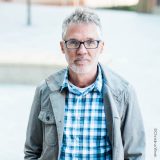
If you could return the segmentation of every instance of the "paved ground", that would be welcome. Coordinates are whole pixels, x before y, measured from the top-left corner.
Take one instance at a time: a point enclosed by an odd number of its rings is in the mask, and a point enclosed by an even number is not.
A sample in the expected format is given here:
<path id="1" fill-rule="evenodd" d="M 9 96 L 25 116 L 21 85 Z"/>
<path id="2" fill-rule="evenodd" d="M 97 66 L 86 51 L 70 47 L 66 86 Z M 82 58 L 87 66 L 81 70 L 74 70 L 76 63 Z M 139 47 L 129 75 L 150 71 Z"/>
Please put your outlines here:
<path id="1" fill-rule="evenodd" d="M 144 119 L 147 136 L 147 156 L 146 160 L 156 160 L 160 159 L 160 123 L 159 125 L 160 118 L 159 114 L 160 110 L 159 94 L 160 86 L 159 84 L 160 80 L 159 67 L 160 69 L 160 16 L 154 15 L 137 14 L 130 12 L 110 11 L 98 10 L 97 12 L 101 17 L 104 30 L 104 39 L 106 47 L 101 58 L 102 63 L 111 67 L 134 85 L 138 95 L 141 108 Z M 25 6 L 18 4 L 14 5 L 6 3 L 0 3 L 0 77 L 3 78 L 3 82 L 11 82 L 13 78 L 18 79 L 22 78 L 22 82 L 33 77 L 36 79 L 37 83 L 42 80 L 39 76 L 41 71 L 45 72 L 44 66 L 61 65 L 65 64 L 64 58 L 59 49 L 59 41 L 61 38 L 61 30 L 60 25 L 65 15 L 71 12 L 74 8 L 61 8 L 38 6 L 34 6 L 32 9 L 33 18 L 31 27 L 26 27 L 25 14 L 26 9 Z M 0 159 L 7 160 L 19 160 L 23 159 L 23 148 L 25 137 L 25 132 L 30 108 L 32 101 L 35 88 L 35 85 L 24 85 L 2 84 L 1 82 L 0 87 L 0 111 L 1 128 L 0 137 L 1 141 L 0 146 Z M 157 140 L 155 144 L 158 148 L 157 153 L 157 158 L 154 158 L 154 135 Z M 30 66 L 37 64 L 39 70 L 32 73 L 34 69 Z M 23 69 L 24 64 L 29 67 L 27 71 Z M 15 65 L 19 66 L 18 71 L 14 69 Z M 9 66 L 9 69 L 6 69 L 5 65 Z M 157 136 L 155 131 L 157 130 Z"/>
<path id="2" fill-rule="evenodd" d="M 25 133 L 29 114 L 30 107 L 31 105 L 35 86 L 10 85 L 8 84 L 6 85 L 0 85 L 0 104 L 1 102 L 0 109 L 0 118 L 1 124 L 0 141 L 1 139 L 0 148 L 1 152 L 0 153 L 0 159 L 5 160 L 22 160 L 23 158 L 23 149 L 25 137 Z"/>

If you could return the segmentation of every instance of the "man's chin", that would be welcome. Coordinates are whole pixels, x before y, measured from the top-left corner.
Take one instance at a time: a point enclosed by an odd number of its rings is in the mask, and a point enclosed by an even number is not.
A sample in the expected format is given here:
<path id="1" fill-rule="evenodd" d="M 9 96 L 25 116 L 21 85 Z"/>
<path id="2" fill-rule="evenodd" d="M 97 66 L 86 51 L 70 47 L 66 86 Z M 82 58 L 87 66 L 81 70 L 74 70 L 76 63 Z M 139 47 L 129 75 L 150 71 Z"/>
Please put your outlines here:
<path id="1" fill-rule="evenodd" d="M 74 66 L 76 65 L 70 67 L 72 71 L 78 74 L 85 74 L 89 73 L 92 69 L 94 67 L 90 66 L 83 66 L 85 65 L 78 66 Z"/>

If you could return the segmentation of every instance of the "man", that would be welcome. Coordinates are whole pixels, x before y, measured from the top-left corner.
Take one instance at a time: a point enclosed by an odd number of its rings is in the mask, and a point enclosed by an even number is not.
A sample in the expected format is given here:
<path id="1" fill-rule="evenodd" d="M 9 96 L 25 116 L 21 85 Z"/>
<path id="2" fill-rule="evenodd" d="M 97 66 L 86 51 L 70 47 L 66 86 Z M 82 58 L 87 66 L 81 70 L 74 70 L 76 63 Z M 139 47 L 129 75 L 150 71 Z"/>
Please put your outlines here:
<path id="1" fill-rule="evenodd" d="M 60 44 L 62 52 L 65 56 L 68 64 L 68 67 L 50 76 L 37 87 L 30 115 L 25 146 L 25 159 L 28 160 L 34 159 L 45 160 L 76 160 L 78 159 L 87 160 L 144 160 L 145 148 L 145 142 L 144 129 L 140 112 L 135 93 L 131 85 L 109 69 L 103 68 L 98 59 L 103 50 L 104 43 L 102 40 L 101 26 L 99 17 L 92 11 L 85 9 L 75 9 L 77 10 L 64 20 L 62 30 L 62 40 Z"/>

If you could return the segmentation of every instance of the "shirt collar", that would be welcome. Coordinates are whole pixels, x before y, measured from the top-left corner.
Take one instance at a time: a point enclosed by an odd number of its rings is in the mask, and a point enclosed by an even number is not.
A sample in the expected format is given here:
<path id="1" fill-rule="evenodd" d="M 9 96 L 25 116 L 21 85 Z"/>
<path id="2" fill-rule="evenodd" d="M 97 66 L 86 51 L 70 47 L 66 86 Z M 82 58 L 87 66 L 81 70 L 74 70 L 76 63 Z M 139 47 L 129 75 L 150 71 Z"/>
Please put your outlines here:
<path id="1" fill-rule="evenodd" d="M 98 63 L 98 75 L 95 82 L 94 81 L 95 84 L 94 89 L 100 92 L 101 92 L 102 88 L 103 81 L 101 68 Z"/>
<path id="2" fill-rule="evenodd" d="M 60 92 L 61 92 L 66 88 L 68 87 L 68 75 L 69 71 L 68 67 L 67 67 L 64 77 L 63 83 L 62 84 L 60 88 Z"/>
<path id="3" fill-rule="evenodd" d="M 102 81 L 103 83 L 102 74 L 101 68 L 98 63 L 98 75 L 95 82 L 92 84 L 91 85 L 91 89 L 95 89 L 93 90 L 96 91 L 101 92 L 102 88 Z M 68 88 L 69 84 L 68 76 L 69 72 L 69 70 L 68 67 L 65 73 L 64 80 L 61 86 L 60 91 L 64 90 L 65 88 L 70 89 Z M 77 87 L 72 89 L 76 90 L 75 89 L 77 90 Z M 72 88 L 73 86 L 74 86 L 73 84 Z"/>

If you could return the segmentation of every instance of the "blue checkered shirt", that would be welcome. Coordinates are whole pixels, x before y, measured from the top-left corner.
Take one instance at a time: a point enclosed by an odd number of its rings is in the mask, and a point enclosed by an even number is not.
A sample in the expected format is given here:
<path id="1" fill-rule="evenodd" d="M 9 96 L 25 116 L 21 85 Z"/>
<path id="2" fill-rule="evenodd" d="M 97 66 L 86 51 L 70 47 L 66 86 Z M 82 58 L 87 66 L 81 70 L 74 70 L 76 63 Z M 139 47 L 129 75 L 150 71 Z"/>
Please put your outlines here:
<path id="1" fill-rule="evenodd" d="M 106 119 L 104 109 L 103 98 L 101 90 L 102 90 L 102 73 L 100 68 L 98 65 L 98 75 L 96 81 L 88 87 L 82 89 L 75 86 L 68 81 L 68 69 L 66 72 L 64 81 L 61 90 L 65 88 L 68 90 L 65 101 L 65 106 L 64 127 L 64 131 L 62 144 L 61 151 L 60 160 L 98 160 L 111 160 L 111 145 L 108 137 L 106 125 Z"/>

